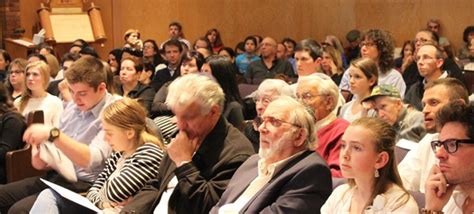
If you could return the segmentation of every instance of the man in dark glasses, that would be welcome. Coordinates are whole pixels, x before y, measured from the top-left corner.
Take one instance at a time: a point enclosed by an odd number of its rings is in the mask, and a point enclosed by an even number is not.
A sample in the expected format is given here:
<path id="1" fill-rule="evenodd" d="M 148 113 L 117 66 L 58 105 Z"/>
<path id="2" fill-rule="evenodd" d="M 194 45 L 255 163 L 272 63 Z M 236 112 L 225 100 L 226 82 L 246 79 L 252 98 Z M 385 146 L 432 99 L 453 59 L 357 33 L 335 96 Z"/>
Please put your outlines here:
<path id="1" fill-rule="evenodd" d="M 469 203 L 474 196 L 474 165 L 470 164 L 474 159 L 474 105 L 466 105 L 461 102 L 452 102 L 441 109 L 437 115 L 438 120 L 437 124 L 440 129 L 439 139 L 431 142 L 432 149 L 439 163 L 432 166 L 425 187 L 425 197 L 426 201 L 425 210 L 428 212 L 436 212 L 442 211 L 446 213 L 472 213 L 474 210 L 474 203 Z M 458 186 L 456 192 L 454 190 Z"/>

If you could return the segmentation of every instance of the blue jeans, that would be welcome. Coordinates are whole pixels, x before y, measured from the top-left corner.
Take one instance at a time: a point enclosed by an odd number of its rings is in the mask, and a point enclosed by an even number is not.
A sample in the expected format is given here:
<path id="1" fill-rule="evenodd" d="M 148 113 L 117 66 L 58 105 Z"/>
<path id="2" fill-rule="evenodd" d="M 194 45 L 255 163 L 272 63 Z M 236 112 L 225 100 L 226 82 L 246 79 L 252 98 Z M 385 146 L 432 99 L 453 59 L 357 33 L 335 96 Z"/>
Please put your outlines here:
<path id="1" fill-rule="evenodd" d="M 96 213 L 80 205 L 70 201 L 64 198 L 52 189 L 49 188 L 44 190 L 38 195 L 37 199 L 34 204 L 30 211 L 30 213 L 34 214 L 39 213 L 46 213 L 50 214 L 69 213 L 67 214 L 76 213 L 84 214 L 89 213 Z"/>

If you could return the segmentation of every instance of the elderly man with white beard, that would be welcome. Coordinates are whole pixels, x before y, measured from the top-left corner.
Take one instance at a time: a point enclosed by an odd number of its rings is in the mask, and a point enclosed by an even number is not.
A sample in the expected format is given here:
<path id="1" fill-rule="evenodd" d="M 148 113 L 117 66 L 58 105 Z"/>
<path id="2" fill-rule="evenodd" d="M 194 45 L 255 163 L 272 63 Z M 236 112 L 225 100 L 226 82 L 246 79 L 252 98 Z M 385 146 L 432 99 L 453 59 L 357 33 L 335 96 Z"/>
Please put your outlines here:
<path id="1" fill-rule="evenodd" d="M 314 132 L 314 118 L 306 109 L 304 105 L 289 97 L 282 96 L 269 104 L 262 116 L 262 123 L 259 127 L 260 137 L 260 143 L 259 154 L 251 157 L 236 171 L 221 199 L 213 208 L 210 213 L 318 213 L 320 209 L 332 191 L 332 184 L 330 171 L 325 162 L 318 153 L 314 152 L 314 146 L 311 142 L 316 142 Z"/>

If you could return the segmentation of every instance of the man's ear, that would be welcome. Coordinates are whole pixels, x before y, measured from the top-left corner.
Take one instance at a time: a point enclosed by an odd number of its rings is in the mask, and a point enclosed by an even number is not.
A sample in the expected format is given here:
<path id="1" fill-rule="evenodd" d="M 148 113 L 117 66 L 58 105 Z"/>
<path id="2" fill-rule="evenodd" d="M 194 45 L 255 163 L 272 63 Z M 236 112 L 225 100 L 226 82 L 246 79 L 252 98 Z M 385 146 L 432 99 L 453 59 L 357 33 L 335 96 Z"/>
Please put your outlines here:
<path id="1" fill-rule="evenodd" d="M 97 89 L 99 90 L 96 90 L 101 92 L 106 90 L 107 89 L 106 84 L 105 82 L 101 82 L 98 86 Z"/>
<path id="2" fill-rule="evenodd" d="M 220 115 L 221 112 L 221 108 L 217 105 L 213 105 L 210 110 L 209 115 L 213 116 Z"/>
<path id="3" fill-rule="evenodd" d="M 444 59 L 436 59 L 436 64 L 437 68 L 441 68 L 444 63 Z"/>
<path id="4" fill-rule="evenodd" d="M 294 141 L 294 145 L 295 147 L 299 147 L 303 146 L 305 142 L 308 135 L 307 132 L 307 130 L 302 128 L 298 128 L 293 131 L 293 135 L 295 139 Z"/>

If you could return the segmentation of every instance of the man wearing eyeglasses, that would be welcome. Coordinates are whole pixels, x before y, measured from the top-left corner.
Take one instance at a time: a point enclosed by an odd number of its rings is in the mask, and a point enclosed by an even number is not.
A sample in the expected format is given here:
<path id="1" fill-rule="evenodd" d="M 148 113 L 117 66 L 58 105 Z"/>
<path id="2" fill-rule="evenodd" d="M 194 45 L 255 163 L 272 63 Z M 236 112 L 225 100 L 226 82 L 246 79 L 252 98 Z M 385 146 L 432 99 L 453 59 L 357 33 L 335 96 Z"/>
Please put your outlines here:
<path id="1" fill-rule="evenodd" d="M 334 177 L 342 177 L 342 175 L 339 164 L 339 155 L 342 136 L 349 124 L 349 122 L 341 118 L 337 117 L 334 111 L 337 105 L 339 96 L 338 87 L 330 78 L 324 79 L 322 77 L 314 75 L 299 78 L 296 96 L 314 112 L 316 132 L 318 143 L 315 150 L 325 159 L 331 171 L 331 175 Z"/>
<path id="2" fill-rule="evenodd" d="M 416 146 L 408 152 L 398 166 L 399 172 L 405 188 L 408 190 L 424 193 L 425 191 L 425 182 L 429 173 L 429 167 L 436 163 L 436 158 L 431 148 L 431 141 L 438 139 L 438 134 L 436 128 L 436 123 L 439 119 L 435 116 L 442 107 L 451 102 L 462 102 L 466 104 L 468 103 L 468 95 L 467 90 L 463 84 L 459 80 L 452 78 L 445 78 L 436 80 L 427 84 L 425 90 L 422 101 L 423 105 L 424 123 L 425 128 L 428 133 Z"/>
<path id="3" fill-rule="evenodd" d="M 433 164 L 426 183 L 425 192 L 426 203 L 424 212 L 429 213 L 438 212 L 442 211 L 446 213 L 474 213 L 474 203 L 471 202 L 474 197 L 474 165 L 470 163 L 474 160 L 474 105 L 467 105 L 462 102 L 453 102 L 442 108 L 438 113 L 438 126 L 440 129 L 439 139 L 431 142 L 431 146 L 439 162 L 438 164 Z"/>
<path id="4" fill-rule="evenodd" d="M 424 43 L 419 49 L 416 53 L 415 61 L 417 65 L 420 75 L 424 78 L 423 81 L 416 82 L 415 84 L 410 87 L 405 97 L 404 102 L 410 105 L 416 109 L 421 111 L 423 107 L 421 102 L 424 91 L 424 87 L 426 84 L 435 80 L 448 77 L 448 73 L 442 70 L 442 66 L 444 62 L 443 52 L 438 46 L 433 43 Z"/>
<path id="5" fill-rule="evenodd" d="M 439 44 L 439 36 L 435 33 L 429 30 L 422 30 L 417 33 L 415 39 L 415 49 L 414 56 L 416 57 L 419 50 L 423 44 L 430 43 L 437 45 Z M 419 72 L 419 68 L 417 66 L 417 62 L 414 60 L 403 72 L 403 78 L 406 84 L 407 89 L 410 89 L 411 86 L 418 82 L 423 81 L 423 78 Z M 453 59 L 449 58 L 450 57 L 446 58 L 442 57 L 444 58 L 444 62 L 441 69 L 447 71 L 451 76 L 456 78 L 462 81 L 463 79 L 462 71 Z M 444 51 L 443 54 L 444 56 Z"/>
<path id="6" fill-rule="evenodd" d="M 314 147 L 313 142 L 315 142 L 313 116 L 306 110 L 305 106 L 292 98 L 284 96 L 272 101 L 262 115 L 262 123 L 259 128 L 260 134 L 260 146 L 259 153 L 249 158 L 235 173 L 221 199 L 212 209 L 210 213 L 319 213 L 320 209 L 332 191 L 331 177 L 330 172 L 325 162 L 320 155 L 310 150 Z"/>

